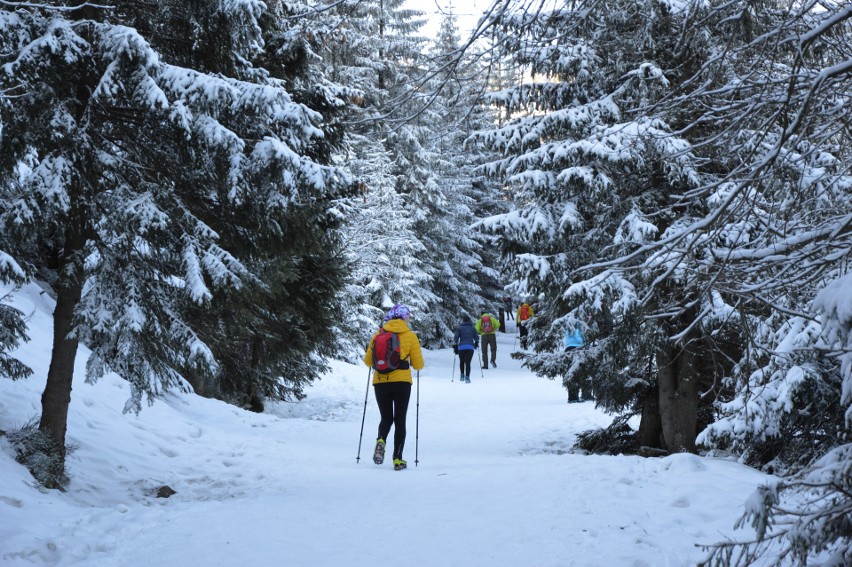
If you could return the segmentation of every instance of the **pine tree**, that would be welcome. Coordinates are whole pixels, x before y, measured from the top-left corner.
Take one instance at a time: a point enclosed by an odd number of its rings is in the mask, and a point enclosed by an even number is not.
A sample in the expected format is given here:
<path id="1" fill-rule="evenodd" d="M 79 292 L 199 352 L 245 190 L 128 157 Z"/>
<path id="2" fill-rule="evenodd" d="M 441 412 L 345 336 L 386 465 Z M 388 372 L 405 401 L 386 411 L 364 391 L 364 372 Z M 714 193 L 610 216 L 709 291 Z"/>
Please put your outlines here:
<path id="1" fill-rule="evenodd" d="M 397 302 L 409 303 L 415 310 L 415 323 L 434 301 L 422 256 L 424 245 L 412 229 L 412 211 L 396 191 L 392 152 L 388 148 L 389 134 L 404 117 L 395 97 L 405 99 L 414 87 L 414 78 L 407 74 L 413 69 L 406 63 L 420 58 L 420 41 L 413 35 L 423 22 L 417 19 L 419 12 L 402 9 L 403 1 L 341 2 L 318 15 L 312 29 L 318 39 L 318 54 L 323 64 L 323 74 L 333 81 L 345 84 L 346 109 L 341 122 L 345 127 L 345 147 L 334 159 L 359 181 L 360 195 L 351 201 L 340 204 L 339 212 L 345 223 L 346 260 L 352 269 L 342 298 L 342 312 L 335 329 L 336 356 L 351 361 L 361 360 L 364 347 L 381 322 L 385 310 Z"/>
<path id="2" fill-rule="evenodd" d="M 844 417 L 834 401 L 842 398 L 843 370 L 826 352 L 826 329 L 838 323 L 837 312 L 821 307 L 818 294 L 842 281 L 848 269 L 836 250 L 849 246 L 842 227 L 848 222 L 849 179 L 849 135 L 836 127 L 843 114 L 838 106 L 852 82 L 838 67 L 848 63 L 850 30 L 841 23 L 851 14 L 847 8 L 829 4 L 826 10 L 812 13 L 806 8 L 769 3 L 764 6 L 733 5 L 714 13 L 715 33 L 730 41 L 728 52 L 712 61 L 707 69 L 728 81 L 691 93 L 689 98 L 710 109 L 701 119 L 706 124 L 725 124 L 701 141 L 725 173 L 688 197 L 708 202 L 708 216 L 699 219 L 690 234 L 672 236 L 670 246 L 692 251 L 673 242 L 685 237 L 704 244 L 708 274 L 717 282 L 717 288 L 738 304 L 741 323 L 748 331 L 749 345 L 731 375 L 737 391 L 735 399 L 720 406 L 722 417 L 701 439 L 743 452 L 746 461 L 756 466 L 771 466 L 774 470 L 795 469 L 822 454 L 827 447 L 839 443 L 836 434 L 824 435 L 821 431 L 842 430 Z M 772 42 L 769 38 L 782 36 L 801 43 L 803 50 Z M 843 352 L 835 336 L 828 351 Z M 746 414 L 762 415 L 759 425 Z M 808 405 L 808 412 L 795 411 L 799 404 Z M 697 75 L 692 82 L 707 80 L 703 75 Z"/>
<path id="3" fill-rule="evenodd" d="M 18 347 L 21 342 L 25 342 L 29 340 L 26 334 L 25 314 L 7 303 L 19 288 L 26 280 L 26 275 L 24 271 L 10 255 L 0 250 L 0 284 L 4 284 L 0 291 L 0 332 L 0 377 L 15 379 L 25 378 L 32 374 L 32 370 L 20 361 L 6 353 Z"/>
<path id="4" fill-rule="evenodd" d="M 721 370 L 699 371 L 707 354 L 705 329 L 694 325 L 704 302 L 688 266 L 673 264 L 661 256 L 643 272 L 625 273 L 615 270 L 577 271 L 583 267 L 618 257 L 677 225 L 677 214 L 659 214 L 671 196 L 699 184 L 698 164 L 686 140 L 671 135 L 671 125 L 642 111 L 666 93 L 699 59 L 701 35 L 679 38 L 677 34 L 689 14 L 664 4 L 637 2 L 561 6 L 553 12 L 510 14 L 504 21 L 509 31 L 498 38 L 536 80 L 494 94 L 493 100 L 515 117 L 498 129 L 479 137 L 506 156 L 488 167 L 509 181 L 516 209 L 483 224 L 499 236 L 503 253 L 512 259 L 515 295 L 543 300 L 531 327 L 531 341 L 538 353 L 523 357 L 532 370 L 553 378 L 562 376 L 567 387 L 593 388 L 599 404 L 612 412 L 641 414 L 639 444 L 676 451 L 694 451 L 698 422 L 698 388 L 701 379 L 711 382 Z M 579 326 L 594 346 L 570 355 L 559 352 L 566 327 Z"/>
<path id="5" fill-rule="evenodd" d="M 414 309 L 415 320 L 434 300 L 429 290 L 429 279 L 422 264 L 423 246 L 413 231 L 411 213 L 394 187 L 390 157 L 381 142 L 362 139 L 355 144 L 363 151 L 362 157 L 352 164 L 354 174 L 363 184 L 363 194 L 359 200 L 349 205 L 343 212 L 349 221 L 345 230 L 345 247 L 348 259 L 353 267 L 346 293 L 346 307 L 335 343 L 341 346 L 336 356 L 354 362 L 359 362 L 363 356 L 365 346 L 379 326 L 387 309 L 397 302 L 406 303 Z"/>
<path id="6" fill-rule="evenodd" d="M 435 345 L 446 345 L 458 322 L 460 313 L 475 317 L 484 311 L 498 311 L 499 299 L 503 294 L 498 252 L 490 237 L 475 229 L 476 220 L 504 211 L 499 200 L 499 185 L 479 172 L 479 167 L 493 157 L 481 145 L 468 141 L 473 132 L 493 126 L 494 115 L 485 105 L 481 95 L 485 91 L 484 74 L 474 54 L 463 54 L 454 16 L 451 9 L 442 19 L 438 34 L 430 53 L 430 69 L 429 92 L 433 93 L 429 107 L 423 112 L 423 119 L 429 127 L 429 148 L 436 157 L 432 162 L 438 186 L 445 196 L 446 204 L 434 213 L 446 216 L 444 227 L 431 223 L 428 229 L 433 231 L 425 241 L 433 243 L 432 257 L 444 262 L 443 272 L 435 281 L 435 292 L 442 300 L 436 315 L 439 337 L 444 337 Z"/>
<path id="7" fill-rule="evenodd" d="M 56 294 L 54 342 L 40 425 L 64 454 L 68 410 L 76 349 L 81 340 L 91 348 L 86 380 L 95 380 L 111 369 L 129 381 L 134 388 L 126 409 L 140 409 L 142 395 L 154 396 L 171 387 L 186 388 L 183 371 L 215 374 L 220 366 L 208 340 L 186 313 L 210 302 L 218 290 L 265 285 L 264 274 L 247 257 L 243 261 L 222 244 L 232 239 L 277 234 L 286 239 L 290 214 L 313 210 L 342 191 L 340 172 L 314 159 L 315 148 L 322 145 L 321 115 L 292 99 L 283 82 L 251 63 L 263 43 L 259 20 L 264 4 L 252 1 L 223 3 L 165 4 L 146 18 L 135 12 L 136 2 L 118 2 L 113 11 L 87 4 L 68 10 L 23 5 L 14 12 L 1 11 L 0 40 L 6 72 L 2 78 L 4 135 L 0 141 L 0 184 L 3 188 L 0 229 L 12 255 L 30 274 L 50 282 Z M 179 47 L 163 55 L 153 48 L 200 22 L 237 23 L 214 41 L 225 43 L 199 69 L 169 62 L 169 53 L 179 59 Z M 145 20 L 151 41 L 126 23 L 140 24 Z M 296 261 L 288 278 L 296 287 L 301 267 Z M 225 75 L 229 59 L 237 77 Z M 16 178 L 23 165 L 28 174 Z"/>
<path id="8" fill-rule="evenodd" d="M 317 192 L 292 200 L 273 223 L 264 227 L 239 227 L 237 231 L 210 221 L 226 246 L 261 277 L 259 283 L 228 291 L 205 308 L 190 311 L 195 327 L 218 330 L 207 338 L 220 367 L 213 377 L 186 369 L 196 392 L 217 396 L 258 411 L 263 408 L 263 399 L 301 399 L 304 387 L 327 369 L 326 359 L 336 353 L 331 331 L 340 314 L 337 297 L 349 266 L 341 261 L 340 216 L 337 212 L 340 184 L 329 191 Z M 326 79 L 314 55 L 316 37 L 311 32 L 310 7 L 299 2 L 270 4 L 267 10 L 258 10 L 255 47 L 252 62 L 220 48 L 218 36 L 237 37 L 247 29 L 243 19 L 213 17 L 189 28 L 200 30 L 202 35 L 193 42 L 194 50 L 181 54 L 183 64 L 202 67 L 222 73 L 232 72 L 249 80 L 259 80 L 285 87 L 294 100 L 322 114 L 322 135 L 305 148 L 305 156 L 321 164 L 328 164 L 341 144 L 342 131 L 335 122 L 348 89 Z M 243 211 L 245 219 L 268 216 L 270 211 L 264 206 L 257 210 Z M 337 168 L 339 180 L 347 183 L 345 174 Z M 186 8 L 179 7 L 169 12 L 173 15 Z M 260 176 L 258 183 L 269 183 Z"/>

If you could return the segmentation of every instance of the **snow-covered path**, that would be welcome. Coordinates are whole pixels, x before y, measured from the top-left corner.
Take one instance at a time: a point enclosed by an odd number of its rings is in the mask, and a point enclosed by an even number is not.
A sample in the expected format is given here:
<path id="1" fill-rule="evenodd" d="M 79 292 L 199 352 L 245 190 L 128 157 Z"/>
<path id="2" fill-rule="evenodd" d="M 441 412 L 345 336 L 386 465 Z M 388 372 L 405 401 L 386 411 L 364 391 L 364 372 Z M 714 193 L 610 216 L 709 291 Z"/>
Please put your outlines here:
<path id="1" fill-rule="evenodd" d="M 568 405 L 560 383 L 534 377 L 510 357 L 514 335 L 499 335 L 498 367 L 480 373 L 476 361 L 471 385 L 451 380 L 452 351 L 426 352 L 427 366 L 421 374 L 419 401 L 419 443 L 415 440 L 418 412 L 413 398 L 408 420 L 407 471 L 393 472 L 389 459 L 380 467 L 370 461 L 379 416 L 370 390 L 360 464 L 355 464 L 367 379 L 367 368 L 338 363 L 302 404 L 279 404 L 260 416 L 221 403 L 188 395 L 173 395 L 136 415 L 121 415 L 127 385 L 113 376 L 92 387 L 79 381 L 73 393 L 68 439 L 79 447 L 68 459 L 72 482 L 68 493 L 38 491 L 23 468 L 12 460 L 9 444 L 0 439 L 0 565 L 195 566 L 369 566 L 380 564 L 411 566 L 691 566 L 704 556 L 694 544 L 718 541 L 729 534 L 748 494 L 765 477 L 734 462 L 681 455 L 658 459 L 567 454 L 577 432 L 610 422 L 589 403 Z M 42 385 L 36 377 L 24 382 L 0 381 L 0 430 L 18 427 L 36 412 Z M 164 483 L 178 492 L 169 499 L 154 498 L 153 491 Z M 47 360 L 29 361 L 41 377 Z M 32 337 L 49 345 L 47 330 Z"/>

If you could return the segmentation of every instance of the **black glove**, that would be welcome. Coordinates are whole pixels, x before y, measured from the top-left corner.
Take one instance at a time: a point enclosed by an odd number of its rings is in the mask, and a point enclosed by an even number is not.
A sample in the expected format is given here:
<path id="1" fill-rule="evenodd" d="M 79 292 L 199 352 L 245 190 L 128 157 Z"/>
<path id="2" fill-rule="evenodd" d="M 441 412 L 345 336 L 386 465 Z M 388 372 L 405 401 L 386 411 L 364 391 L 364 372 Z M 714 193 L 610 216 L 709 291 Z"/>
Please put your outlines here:
<path id="1" fill-rule="evenodd" d="M 454 345 L 453 347 L 453 351 L 455 355 L 458 355 L 458 349 L 457 345 Z"/>

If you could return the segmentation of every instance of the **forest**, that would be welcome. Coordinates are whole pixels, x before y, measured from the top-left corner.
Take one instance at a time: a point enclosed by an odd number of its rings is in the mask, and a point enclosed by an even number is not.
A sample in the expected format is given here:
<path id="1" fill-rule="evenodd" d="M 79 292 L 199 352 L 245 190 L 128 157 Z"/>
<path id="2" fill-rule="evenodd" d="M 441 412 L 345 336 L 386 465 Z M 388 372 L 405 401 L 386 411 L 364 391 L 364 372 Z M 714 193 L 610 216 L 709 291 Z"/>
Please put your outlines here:
<path id="1" fill-rule="evenodd" d="M 1 1 L 0 14 L 0 379 L 26 380 L 33 372 L 12 353 L 27 337 L 27 316 L 10 303 L 20 286 L 35 281 L 56 301 L 51 357 L 38 423 L 12 436 L 22 460 L 46 488 L 63 488 L 68 410 L 73 381 L 93 382 L 114 371 L 132 386 L 125 412 L 139 412 L 168 390 L 188 391 L 261 412 L 268 400 L 300 400 L 333 361 L 358 362 L 385 311 L 396 302 L 412 306 L 414 328 L 426 348 L 447 348 L 460 317 L 499 311 L 505 300 L 535 304 L 527 348 L 512 355 L 533 372 L 593 395 L 613 423 L 582 435 L 577 447 L 593 453 L 659 456 L 681 453 L 730 455 L 783 481 L 747 505 L 742 521 L 758 528 L 756 540 L 720 544 L 712 558 L 720 565 L 746 565 L 778 545 L 793 566 L 827 553 L 829 565 L 852 565 L 852 3 L 837 0 L 494 0 L 469 35 L 460 33 L 451 9 L 443 17 L 436 38 L 420 34 L 426 19 L 402 0 L 103 0 Z M 587 340 L 584 349 L 563 352 L 563 335 L 577 328 Z M 91 350 L 84 376 L 74 376 L 79 345 Z"/>

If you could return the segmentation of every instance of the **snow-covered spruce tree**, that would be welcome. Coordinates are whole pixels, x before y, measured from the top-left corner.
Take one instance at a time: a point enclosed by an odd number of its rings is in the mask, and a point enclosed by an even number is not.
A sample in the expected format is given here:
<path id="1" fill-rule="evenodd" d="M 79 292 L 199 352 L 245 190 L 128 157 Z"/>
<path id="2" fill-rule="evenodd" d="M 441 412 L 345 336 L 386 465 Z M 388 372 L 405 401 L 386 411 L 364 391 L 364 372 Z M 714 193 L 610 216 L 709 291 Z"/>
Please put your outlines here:
<path id="1" fill-rule="evenodd" d="M 342 216 L 335 210 L 340 184 L 302 194 L 289 202 L 279 219 L 261 229 L 242 226 L 233 231 L 227 221 L 220 228 L 214 219 L 209 224 L 219 234 L 221 243 L 260 277 L 259 283 L 225 291 L 202 309 L 191 310 L 194 327 L 215 330 L 206 337 L 219 366 L 212 381 L 201 373 L 185 370 L 196 391 L 222 398 L 260 411 L 264 399 L 300 399 L 304 385 L 315 379 L 327 367 L 325 360 L 337 352 L 330 332 L 339 317 L 336 298 L 348 267 L 342 260 L 338 231 Z M 314 54 L 316 36 L 310 32 L 313 23 L 309 6 L 301 3 L 270 3 L 253 22 L 218 12 L 194 15 L 183 3 L 176 3 L 164 12 L 171 24 L 187 31 L 190 43 L 179 52 L 171 53 L 172 45 L 162 46 L 181 65 L 240 77 L 286 88 L 294 100 L 322 113 L 322 134 L 303 149 L 304 156 L 318 163 L 328 163 L 341 142 L 341 132 L 334 115 L 346 104 L 341 98 L 348 90 L 325 79 Z M 247 55 L 222 48 L 220 37 L 234 37 L 235 44 L 248 31 L 256 28 L 255 49 Z M 242 211 L 242 218 L 252 219 L 269 215 L 263 202 L 258 209 Z M 268 183 L 263 174 L 255 178 L 258 184 Z"/>
<path id="2" fill-rule="evenodd" d="M 429 158 L 436 189 L 427 193 L 441 196 L 442 202 L 428 202 L 423 205 L 432 221 L 423 226 L 433 262 L 438 271 L 433 281 L 433 292 L 442 299 L 435 309 L 435 336 L 431 345 L 448 345 L 461 314 L 467 314 L 475 318 L 484 310 L 497 312 L 502 291 L 501 275 L 496 268 L 499 256 L 491 244 L 491 238 L 471 228 L 475 220 L 505 210 L 499 207 L 497 183 L 477 171 L 477 167 L 491 156 L 478 144 L 466 142 L 474 130 L 493 127 L 491 111 L 485 107 L 481 98 L 484 76 L 472 56 L 462 57 L 455 17 L 449 13 L 443 17 L 438 36 L 431 48 L 428 60 L 427 105 L 417 119 L 417 124 L 423 124 L 426 132 L 424 150 Z"/>
<path id="3" fill-rule="evenodd" d="M 404 301 L 414 309 L 415 319 L 433 300 L 429 288 L 429 280 L 420 259 L 425 249 L 414 233 L 411 214 L 403 205 L 403 198 L 395 190 L 390 157 L 380 141 L 361 140 L 357 145 L 365 151 L 353 172 L 363 183 L 364 191 L 359 201 L 352 204 L 347 216 L 349 220 L 346 230 L 346 251 L 353 265 L 350 283 L 347 287 L 347 298 L 355 308 L 344 319 L 347 326 L 338 340 L 340 345 L 348 347 L 348 351 L 342 351 L 337 354 L 351 361 L 361 361 L 366 344 L 381 324 L 384 314 L 395 302 Z"/>
<path id="4" fill-rule="evenodd" d="M 111 369 L 132 383 L 132 396 L 126 408 L 139 410 L 143 396 L 186 385 L 180 374 L 188 369 L 214 374 L 219 366 L 207 340 L 186 315 L 190 306 L 208 303 L 217 289 L 263 284 L 262 275 L 221 245 L 220 231 L 251 239 L 256 231 L 265 236 L 280 231 L 284 238 L 291 205 L 333 196 L 341 187 L 335 171 L 310 158 L 312 148 L 323 140 L 319 114 L 294 101 L 282 83 L 258 69 L 254 80 L 243 80 L 170 63 L 122 19 L 137 3 L 116 1 L 114 10 L 78 2 L 21 4 L 0 11 L 3 73 L 0 77 L 3 131 L 0 140 L 0 179 L 4 191 L 0 211 L 0 230 L 7 250 L 29 274 L 50 282 L 56 294 L 54 346 L 43 399 L 40 427 L 64 453 L 68 409 L 77 346 L 81 340 L 91 348 L 86 380 L 95 380 Z M 262 44 L 257 23 L 264 4 L 248 2 L 204 2 L 192 4 L 196 21 L 217 12 L 242 23 L 241 32 L 216 38 L 245 63 Z M 155 20 L 158 34 L 168 30 L 169 19 Z M 298 261 L 293 261 L 292 280 L 300 277 Z M 27 174 L 15 175 L 24 166 Z"/>
<path id="5" fill-rule="evenodd" d="M 327 28 L 323 60 L 333 63 L 325 74 L 360 90 L 352 96 L 355 103 L 349 123 L 345 161 L 362 181 L 365 193 L 360 212 L 351 218 L 351 241 L 368 242 L 371 236 L 363 230 L 368 226 L 382 255 L 388 243 L 399 242 L 402 236 L 410 245 L 393 250 L 404 257 L 389 260 L 394 265 L 407 265 L 411 274 L 385 273 L 370 246 L 357 245 L 351 259 L 356 267 L 351 289 L 361 289 L 371 301 L 363 304 L 363 293 L 349 305 L 341 332 L 360 351 L 379 321 L 369 322 L 386 302 L 404 301 L 416 307 L 413 324 L 426 344 L 439 344 L 447 340 L 461 312 L 476 312 L 481 306 L 481 291 L 476 281 L 486 272 L 479 257 L 480 244 L 469 236 L 470 180 L 460 191 L 442 176 L 465 178 L 454 171 L 449 156 L 461 151 L 461 141 L 450 151 L 448 141 L 453 132 L 460 138 L 458 121 L 441 114 L 448 110 L 442 94 L 435 92 L 447 83 L 446 72 L 432 67 L 423 49 L 425 41 L 415 35 L 421 24 L 415 12 L 401 8 L 403 2 L 361 2 L 356 5 L 340 4 L 335 10 L 347 12 L 337 25 Z M 401 285 L 383 278 L 403 278 L 406 289 L 401 296 L 385 293 Z M 390 199 L 383 189 L 388 180 L 400 198 Z M 389 216 L 385 208 L 391 201 L 402 210 Z M 357 342 L 351 334 L 356 330 L 369 332 Z"/>
<path id="6" fill-rule="evenodd" d="M 512 259 L 514 295 L 542 298 L 530 331 L 535 353 L 521 355 L 528 367 L 549 378 L 561 377 L 567 386 L 593 390 L 599 406 L 621 415 L 614 427 L 633 414 L 641 414 L 638 445 L 670 451 L 695 451 L 695 437 L 701 426 L 699 393 L 706 393 L 725 372 L 714 326 L 698 324 L 700 312 L 725 312 L 724 302 L 706 294 L 693 266 L 658 257 L 641 271 L 626 273 L 616 270 L 577 271 L 583 267 L 633 252 L 635 245 L 675 229 L 686 210 L 667 209 L 670 197 L 700 184 L 699 164 L 687 141 L 671 135 L 671 125 L 679 116 L 652 118 L 642 111 L 695 71 L 707 48 L 700 28 L 686 30 L 685 21 L 696 16 L 689 5 L 640 0 L 625 2 L 573 2 L 560 5 L 554 12 L 506 11 L 497 19 L 498 41 L 537 79 L 493 94 L 493 100 L 516 117 L 481 138 L 507 157 L 491 164 L 490 171 L 508 180 L 516 210 L 484 221 L 483 226 L 498 235 L 503 252 Z M 562 338 L 567 326 L 580 326 L 591 346 L 575 354 L 562 353 Z"/>
<path id="7" fill-rule="evenodd" d="M 671 82 L 672 94 L 643 112 L 675 127 L 677 136 L 690 138 L 690 152 L 704 164 L 700 183 L 672 199 L 655 217 L 671 216 L 678 220 L 633 252 L 614 259 L 608 266 L 633 284 L 639 283 L 628 267 L 641 274 L 663 265 L 686 268 L 702 294 L 712 299 L 699 316 L 704 330 L 722 316 L 740 327 L 732 342 L 743 350 L 716 349 L 736 363 L 725 373 L 738 390 L 736 398 L 720 407 L 725 417 L 710 427 L 698 440 L 742 453 L 746 462 L 772 467 L 773 472 L 798 472 L 759 492 L 749 503 L 742 523 L 750 521 L 758 537 L 719 545 L 710 560 L 715 564 L 749 564 L 770 554 L 773 564 L 807 564 L 819 559 L 837 565 L 849 563 L 850 474 L 848 356 L 849 351 L 848 278 L 850 199 L 848 113 L 845 103 L 850 89 L 849 5 L 830 3 L 816 11 L 811 4 L 725 3 L 719 12 L 709 11 L 703 20 L 709 39 L 719 46 L 694 76 Z M 667 300 L 665 279 L 634 289 L 650 300 Z"/>
<path id="8" fill-rule="evenodd" d="M 22 379 L 32 374 L 32 370 L 16 358 L 12 357 L 8 352 L 18 347 L 22 341 L 27 341 L 25 315 L 19 310 L 8 303 L 14 293 L 26 279 L 26 274 L 13 258 L 0 249 L 0 378 Z M 0 198 L 4 192 L 0 187 Z"/>
<path id="9" fill-rule="evenodd" d="M 458 190 L 467 196 L 471 213 L 470 222 L 505 212 L 508 207 L 500 182 L 483 173 L 480 166 L 494 160 L 496 156 L 486 147 L 474 139 L 476 132 L 492 129 L 497 121 L 495 110 L 485 98 L 490 77 L 481 57 L 481 48 L 476 45 L 468 48 L 446 81 L 450 94 L 445 96 L 451 103 L 449 108 L 456 123 L 456 128 L 449 144 L 445 143 L 443 151 L 449 152 L 450 166 L 456 177 L 465 182 Z M 480 267 L 476 266 L 475 281 L 482 291 L 481 296 L 485 303 L 484 308 L 497 312 L 505 292 L 504 288 L 509 276 L 503 271 L 500 251 L 492 235 L 475 230 L 474 237 L 479 245 Z M 452 60 L 454 51 L 449 49 L 440 60 Z"/>
<path id="10" fill-rule="evenodd" d="M 360 192 L 351 202 L 341 204 L 339 212 L 346 222 L 344 229 L 345 260 L 353 267 L 341 296 L 342 312 L 335 329 L 336 357 L 357 362 L 363 355 L 365 346 L 380 324 L 385 310 L 396 302 L 408 303 L 415 309 L 415 323 L 436 299 L 430 290 L 431 280 L 421 259 L 425 247 L 412 229 L 412 212 L 395 189 L 396 173 L 392 165 L 392 154 L 387 146 L 387 132 L 399 118 L 395 107 L 387 102 L 393 97 L 389 89 L 398 83 L 405 87 L 414 86 L 401 63 L 419 58 L 419 41 L 413 41 L 410 36 L 420 27 L 419 12 L 402 9 L 403 2 L 369 0 L 336 3 L 332 6 L 324 6 L 315 16 L 311 31 L 317 38 L 317 53 L 323 64 L 322 72 L 328 79 L 345 85 L 348 104 L 341 122 L 345 127 L 345 148 L 333 158 L 357 179 Z"/>

